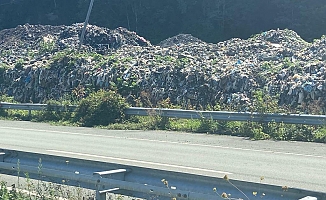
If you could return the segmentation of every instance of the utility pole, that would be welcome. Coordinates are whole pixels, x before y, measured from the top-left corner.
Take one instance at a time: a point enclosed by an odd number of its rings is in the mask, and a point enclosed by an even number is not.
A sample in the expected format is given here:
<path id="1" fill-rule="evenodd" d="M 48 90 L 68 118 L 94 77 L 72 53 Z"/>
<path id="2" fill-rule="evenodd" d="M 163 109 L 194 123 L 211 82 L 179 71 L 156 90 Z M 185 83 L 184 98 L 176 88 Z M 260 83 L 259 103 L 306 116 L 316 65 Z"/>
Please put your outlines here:
<path id="1" fill-rule="evenodd" d="M 91 0 L 88 10 L 86 18 L 84 24 L 82 32 L 80 39 L 79 46 L 78 50 L 80 50 L 83 43 L 85 33 L 87 25 L 88 25 L 88 23 L 91 11 L 93 6 L 94 0 Z"/>

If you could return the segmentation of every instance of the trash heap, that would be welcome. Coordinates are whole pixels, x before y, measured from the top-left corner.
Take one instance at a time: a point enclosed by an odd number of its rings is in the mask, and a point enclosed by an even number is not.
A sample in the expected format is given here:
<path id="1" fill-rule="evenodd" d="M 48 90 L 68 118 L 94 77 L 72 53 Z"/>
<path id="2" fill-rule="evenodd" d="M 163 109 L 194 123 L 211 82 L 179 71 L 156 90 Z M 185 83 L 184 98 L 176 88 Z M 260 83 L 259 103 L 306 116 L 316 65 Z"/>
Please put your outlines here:
<path id="1" fill-rule="evenodd" d="M 257 90 L 261 90 L 278 99 L 279 105 L 287 106 L 304 109 L 309 105 L 318 105 L 325 110 L 326 94 L 326 79 L 325 75 L 326 59 L 326 38 L 324 37 L 311 43 L 305 41 L 292 30 L 272 30 L 258 34 L 246 40 L 235 38 L 215 44 L 204 42 L 188 34 L 181 34 L 167 39 L 154 46 L 144 38 L 124 28 L 110 29 L 88 25 L 82 50 L 78 51 L 79 39 L 83 24 L 76 24 L 69 26 L 54 26 L 26 25 L 0 31 L 0 67 L 5 68 L 0 88 L 0 93 L 12 96 L 19 102 L 27 102 L 42 103 L 49 99 L 59 99 L 65 95 L 78 91 L 81 97 L 87 94 L 88 89 L 117 89 L 133 105 L 138 105 L 137 101 L 148 102 L 143 106 L 157 106 L 158 102 L 169 98 L 170 102 L 186 108 L 190 107 L 202 109 L 219 104 L 225 104 L 241 111 L 247 111 L 252 104 L 253 92 Z"/>

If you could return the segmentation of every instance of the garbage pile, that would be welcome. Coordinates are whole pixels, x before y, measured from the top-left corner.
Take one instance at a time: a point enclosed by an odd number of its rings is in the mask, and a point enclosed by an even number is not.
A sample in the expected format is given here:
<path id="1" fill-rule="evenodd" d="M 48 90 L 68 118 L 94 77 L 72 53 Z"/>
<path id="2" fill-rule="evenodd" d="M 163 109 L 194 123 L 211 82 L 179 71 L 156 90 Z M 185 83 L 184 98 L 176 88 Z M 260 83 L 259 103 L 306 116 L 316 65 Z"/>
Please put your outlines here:
<path id="1" fill-rule="evenodd" d="M 158 46 L 164 47 L 168 47 L 177 45 L 193 43 L 204 43 L 203 41 L 195 37 L 194 37 L 190 34 L 180 34 L 175 36 L 164 40 L 159 43 Z"/>
<path id="2" fill-rule="evenodd" d="M 10 54 L 19 55 L 27 50 L 32 51 L 40 50 L 43 46 L 41 45 L 53 45 L 54 50 L 58 51 L 67 48 L 77 48 L 79 45 L 79 40 L 83 27 L 83 23 L 79 23 L 69 26 L 31 25 L 30 24 L 20 25 L 12 29 L 7 29 L 0 31 L 0 48 L 1 52 L 6 51 L 11 51 Z M 85 33 L 85 37 L 83 49 L 89 51 L 98 51 L 118 48 L 123 45 L 132 45 L 149 46 L 150 42 L 139 36 L 134 32 L 128 31 L 127 29 L 120 27 L 113 30 L 92 25 L 87 25 Z"/>
<path id="3" fill-rule="evenodd" d="M 310 43 L 303 40 L 292 30 L 272 30 L 258 34 L 246 40 L 235 38 L 215 44 L 204 42 L 188 34 L 181 34 L 167 39 L 154 46 L 142 37 L 123 28 L 112 30 L 90 25 L 88 26 L 82 51 L 77 51 L 82 24 L 75 24 L 71 26 L 59 26 L 23 25 L 12 29 L 0 31 L 0 67 L 6 66 L 0 88 L 0 93 L 12 96 L 19 102 L 44 102 L 49 99 L 58 99 L 74 91 L 85 91 L 90 88 L 97 89 L 117 89 L 133 105 L 137 105 L 137 101 L 147 95 L 147 106 L 156 106 L 158 102 L 169 98 L 170 102 L 186 108 L 190 107 L 199 109 L 203 109 L 218 104 L 225 104 L 241 111 L 247 111 L 252 104 L 253 92 L 259 89 L 273 96 L 278 98 L 279 104 L 295 108 L 300 107 L 304 109 L 310 104 L 317 104 L 325 109 L 326 95 L 326 41 L 325 37 Z M 86 92 L 81 92 L 82 97 Z"/>

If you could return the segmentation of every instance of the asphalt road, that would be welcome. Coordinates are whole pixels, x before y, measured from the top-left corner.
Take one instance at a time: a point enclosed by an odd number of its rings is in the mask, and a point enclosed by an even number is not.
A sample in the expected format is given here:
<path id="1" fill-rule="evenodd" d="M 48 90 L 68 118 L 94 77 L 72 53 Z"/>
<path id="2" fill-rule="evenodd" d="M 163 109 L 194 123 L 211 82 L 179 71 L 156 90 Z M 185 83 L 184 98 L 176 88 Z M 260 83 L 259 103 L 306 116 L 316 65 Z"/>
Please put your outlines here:
<path id="1" fill-rule="evenodd" d="M 0 121 L 0 148 L 72 157 L 104 161 L 137 166 L 168 170 L 178 171 L 217 177 L 223 177 L 226 173 L 232 179 L 284 186 L 322 192 L 326 192 L 326 144 L 299 142 L 263 141 L 252 141 L 245 138 L 213 135 L 158 131 L 125 131 L 57 126 L 41 123 L 5 121 Z M 263 176 L 264 180 L 259 179 Z"/>

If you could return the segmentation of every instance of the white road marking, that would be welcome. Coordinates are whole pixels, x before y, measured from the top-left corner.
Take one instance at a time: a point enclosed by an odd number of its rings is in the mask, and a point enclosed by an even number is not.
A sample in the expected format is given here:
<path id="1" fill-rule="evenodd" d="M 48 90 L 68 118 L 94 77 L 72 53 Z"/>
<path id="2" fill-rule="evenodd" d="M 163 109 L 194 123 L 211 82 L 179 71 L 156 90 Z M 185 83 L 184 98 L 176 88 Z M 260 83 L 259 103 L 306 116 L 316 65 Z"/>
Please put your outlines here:
<path id="1" fill-rule="evenodd" d="M 40 132 L 57 133 L 74 135 L 83 136 L 101 137 L 104 138 L 124 139 L 128 140 L 143 141 L 154 142 L 171 144 L 175 144 L 193 146 L 204 147 L 215 148 L 228 149 L 235 150 L 248 151 L 257 152 L 268 153 L 277 154 L 290 155 L 304 157 L 322 158 L 326 158 L 325 156 L 312 155 L 308 154 L 304 154 L 287 152 L 275 151 L 267 150 L 253 149 L 249 149 L 237 147 L 229 147 L 218 145 L 212 145 L 198 144 L 192 143 L 178 142 L 168 141 L 139 138 L 125 137 L 113 136 L 103 135 L 99 135 L 83 133 L 74 132 L 54 131 L 49 130 L 31 129 L 22 128 L 10 127 L 0 127 L 1 128 L 6 129 L 35 131 Z"/>
<path id="2" fill-rule="evenodd" d="M 221 171 L 207 169 L 192 167 L 179 165 L 175 165 L 163 163 L 159 163 L 146 161 L 129 159 L 124 158 L 120 158 L 107 156 L 96 155 L 83 153 L 71 152 L 56 150 L 46 150 L 46 151 L 54 153 L 58 153 L 71 155 L 80 156 L 86 156 L 95 158 L 108 159 L 119 161 L 124 161 L 130 163 L 136 163 L 154 165 L 158 166 L 171 167 L 180 169 L 184 169 L 197 171 L 208 172 L 224 174 L 229 175 L 233 174 L 233 173 Z"/>

